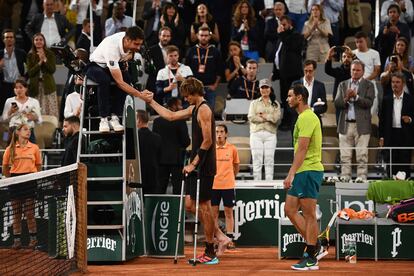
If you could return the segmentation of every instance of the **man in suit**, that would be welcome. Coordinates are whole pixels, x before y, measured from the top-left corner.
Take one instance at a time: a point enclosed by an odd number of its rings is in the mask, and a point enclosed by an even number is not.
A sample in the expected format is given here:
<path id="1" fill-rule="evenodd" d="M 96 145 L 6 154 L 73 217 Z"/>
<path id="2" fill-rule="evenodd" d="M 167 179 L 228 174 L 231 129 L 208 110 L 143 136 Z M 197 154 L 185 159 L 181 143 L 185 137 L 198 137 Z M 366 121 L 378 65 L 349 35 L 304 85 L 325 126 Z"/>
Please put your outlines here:
<path id="1" fill-rule="evenodd" d="M 52 44 L 62 42 L 66 44 L 69 40 L 75 33 L 75 29 L 68 21 L 65 16 L 58 13 L 54 13 L 54 0 L 43 0 L 43 14 L 37 14 L 30 23 L 26 26 L 25 30 L 29 38 L 33 37 L 34 34 L 41 32 L 46 38 L 46 46 L 50 47 Z"/>
<path id="2" fill-rule="evenodd" d="M 154 120 L 153 127 L 153 132 L 159 134 L 161 137 L 161 155 L 159 169 L 160 167 L 159 182 L 160 180 L 161 193 L 166 193 L 167 187 L 171 175 L 171 181 L 173 189 L 173 194 L 180 194 L 181 189 L 182 173 L 184 162 L 185 151 L 191 141 L 190 140 L 188 132 L 188 128 L 185 120 L 169 121 L 162 117 L 158 117 Z M 167 108 L 174 112 L 182 110 L 182 101 L 178 98 L 170 98 L 167 103 Z"/>
<path id="3" fill-rule="evenodd" d="M 85 49 L 89 54 L 90 52 L 91 41 L 90 32 L 91 26 L 89 18 L 87 18 L 83 20 L 82 26 L 82 30 L 80 35 L 78 39 L 76 44 L 76 48 L 80 48 Z"/>
<path id="4" fill-rule="evenodd" d="M 371 82 L 363 78 L 364 72 L 364 63 L 359 60 L 354 60 L 351 64 L 351 79 L 341 82 L 338 88 L 338 92 L 335 99 L 335 107 L 340 110 L 338 126 L 337 130 L 339 134 L 339 142 L 342 168 L 341 175 L 341 180 L 348 183 L 351 179 L 352 173 L 351 163 L 353 150 L 347 148 L 356 147 L 357 177 L 356 182 L 361 182 L 367 180 L 368 166 L 367 168 L 368 156 L 368 147 L 371 131 L 371 114 L 370 110 L 372 106 L 375 96 L 374 86 Z"/>
<path id="5" fill-rule="evenodd" d="M 147 112 L 143 110 L 137 110 L 137 122 L 139 141 L 139 148 L 141 167 L 141 174 L 143 189 L 143 194 L 155 194 L 162 193 L 161 187 L 159 183 L 159 164 L 161 153 L 161 139 L 160 135 L 151 131 L 148 127 L 149 116 Z"/>
<path id="6" fill-rule="evenodd" d="M 163 27 L 159 30 L 158 39 L 159 37 L 159 42 L 149 48 L 149 52 L 153 63 L 153 67 L 148 73 L 148 78 L 146 86 L 146 89 L 150 91 L 156 91 L 156 79 L 158 72 L 166 66 L 167 62 L 167 58 L 166 47 L 170 44 L 171 38 L 171 29 L 168 27 Z M 162 97 L 158 97 L 155 94 L 155 99 L 157 102 L 162 104 Z"/>
<path id="7" fill-rule="evenodd" d="M 307 89 L 309 94 L 308 101 L 309 106 L 314 112 L 318 117 L 322 125 L 321 115 L 327 111 L 327 105 L 325 85 L 322 82 L 315 80 L 315 76 L 317 65 L 316 61 L 312 60 L 306 60 L 304 64 L 304 77 L 297 81 L 292 84 L 301 84 Z M 290 108 L 292 112 L 292 132 L 298 116 L 296 111 Z"/>
<path id="8" fill-rule="evenodd" d="M 10 29 L 5 29 L 2 34 L 2 36 L 5 47 L 4 49 L 0 50 L 0 77 L 1 81 L 0 102 L 0 114 L 3 110 L 6 99 L 14 96 L 14 84 L 15 80 L 25 75 L 25 69 L 24 64 L 26 61 L 26 52 L 23 50 L 15 47 L 15 33 Z"/>
<path id="9" fill-rule="evenodd" d="M 274 3 L 273 12 L 274 16 L 266 21 L 264 33 L 265 45 L 266 60 L 272 62 L 274 58 L 275 49 L 278 38 L 278 34 L 277 30 L 279 25 L 280 19 L 286 12 L 285 4 L 281 2 L 276 2 Z"/>
<path id="10" fill-rule="evenodd" d="M 161 28 L 160 20 L 162 13 L 162 0 L 154 0 L 145 2 L 143 12 L 142 18 L 146 21 L 145 24 L 144 35 L 145 33 L 145 40 L 150 47 L 157 44 L 159 42 L 158 38 L 159 32 L 157 31 Z"/>
<path id="11" fill-rule="evenodd" d="M 280 18 L 280 24 L 277 30 L 279 37 L 276 47 L 276 52 L 274 62 L 272 80 L 280 79 L 280 93 L 281 103 L 284 110 L 282 122 L 279 128 L 286 130 L 290 129 L 292 119 L 289 114 L 287 102 L 286 101 L 289 88 L 294 80 L 300 79 L 303 76 L 302 71 L 302 55 L 301 55 L 304 43 L 304 39 L 303 36 L 294 30 L 292 24 L 292 20 L 287 16 L 285 15 Z"/>
<path id="12" fill-rule="evenodd" d="M 412 95 L 405 92 L 404 91 L 405 76 L 401 73 L 397 72 L 391 75 L 392 94 L 385 95 L 382 104 L 382 106 L 379 118 L 379 146 L 394 147 L 413 147 L 413 138 L 414 100 Z M 392 170 L 388 171 L 389 176 L 394 175 L 399 171 L 405 171 L 407 179 L 411 174 L 410 166 L 411 160 L 411 150 L 407 149 L 396 149 L 391 151 L 392 158 L 391 159 L 392 164 L 401 163 L 408 164 L 406 165 L 392 165 Z M 387 149 L 385 152 L 387 156 L 387 164 L 390 160 L 389 152 Z"/>

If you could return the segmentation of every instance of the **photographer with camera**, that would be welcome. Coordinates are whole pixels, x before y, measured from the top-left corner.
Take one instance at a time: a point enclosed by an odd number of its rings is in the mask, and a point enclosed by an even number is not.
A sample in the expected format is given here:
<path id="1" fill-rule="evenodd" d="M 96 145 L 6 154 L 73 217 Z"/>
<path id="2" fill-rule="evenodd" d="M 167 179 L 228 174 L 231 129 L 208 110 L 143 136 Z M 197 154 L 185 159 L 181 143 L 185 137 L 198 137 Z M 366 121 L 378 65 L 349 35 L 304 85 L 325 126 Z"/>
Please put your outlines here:
<path id="1" fill-rule="evenodd" d="M 332 91 L 333 97 L 333 101 L 336 96 L 339 83 L 343 81 L 351 78 L 350 70 L 350 66 L 353 59 L 353 55 L 352 51 L 349 47 L 345 46 L 334 46 L 329 49 L 326 59 L 325 68 L 325 73 L 335 79 L 334 83 L 333 92 Z M 341 66 L 333 68 L 332 61 L 336 57 L 340 57 Z M 339 115 L 339 111 L 337 109 L 336 114 L 336 121 L 338 122 Z"/>
<path id="2" fill-rule="evenodd" d="M 383 89 L 383 96 L 390 95 L 393 93 L 391 85 L 391 76 L 396 73 L 400 73 L 404 75 L 405 80 L 404 91 L 410 94 L 410 95 L 414 95 L 414 90 L 413 77 L 410 71 L 406 70 L 403 66 L 403 64 L 401 59 L 398 55 L 394 55 L 389 57 L 390 61 L 385 69 L 385 71 L 381 74 L 380 79 L 381 84 Z"/>
<path id="3" fill-rule="evenodd" d="M 97 92 L 99 115 L 101 119 L 99 127 L 99 132 L 110 132 L 110 123 L 115 131 L 123 131 L 123 127 L 119 122 L 118 116 L 122 115 L 126 94 L 140 98 L 146 101 L 151 101 L 152 97 L 152 93 L 142 92 L 137 90 L 129 84 L 130 77 L 126 68 L 122 68 L 127 61 L 133 58 L 135 52 L 139 51 L 144 39 L 144 34 L 141 28 L 135 26 L 129 28 L 124 32 L 117 33 L 104 39 L 90 56 L 91 63 L 88 66 L 86 72 L 87 77 L 98 84 Z M 110 84 L 114 81 L 119 89 L 110 89 Z M 108 122 L 108 116 L 113 115 L 110 122 Z"/>

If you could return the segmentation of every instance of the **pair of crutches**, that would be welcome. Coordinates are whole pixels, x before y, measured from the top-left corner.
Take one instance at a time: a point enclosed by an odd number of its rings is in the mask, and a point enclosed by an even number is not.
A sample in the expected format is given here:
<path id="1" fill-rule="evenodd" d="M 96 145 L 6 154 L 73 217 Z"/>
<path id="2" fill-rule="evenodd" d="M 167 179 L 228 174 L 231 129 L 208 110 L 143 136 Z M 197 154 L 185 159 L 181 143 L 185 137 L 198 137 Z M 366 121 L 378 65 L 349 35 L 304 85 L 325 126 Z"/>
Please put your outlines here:
<path id="1" fill-rule="evenodd" d="M 198 227 L 199 221 L 198 223 L 199 217 L 198 219 L 199 213 L 199 199 L 200 181 L 201 180 L 197 179 L 196 188 L 196 202 L 195 219 L 194 240 L 193 259 L 189 259 L 188 263 L 194 265 L 192 266 L 196 266 L 197 262 L 196 261 L 197 256 L 196 255 L 197 247 Z M 182 216 L 184 196 L 184 192 L 185 180 L 187 179 L 188 175 L 186 174 L 182 180 L 180 197 L 179 212 L 177 231 L 176 243 L 174 260 L 174 264 L 177 264 L 179 242 L 181 233 Z"/>

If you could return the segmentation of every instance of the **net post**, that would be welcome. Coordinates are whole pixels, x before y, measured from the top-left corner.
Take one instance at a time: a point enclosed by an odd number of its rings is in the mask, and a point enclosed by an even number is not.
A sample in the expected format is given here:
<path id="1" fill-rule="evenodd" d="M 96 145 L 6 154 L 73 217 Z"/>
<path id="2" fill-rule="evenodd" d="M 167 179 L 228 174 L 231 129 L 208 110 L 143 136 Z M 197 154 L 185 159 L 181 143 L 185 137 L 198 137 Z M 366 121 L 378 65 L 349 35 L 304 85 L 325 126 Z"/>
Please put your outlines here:
<path id="1" fill-rule="evenodd" d="M 87 240 L 87 166 L 83 163 L 78 163 L 78 187 L 76 190 L 76 214 L 77 218 L 76 237 L 77 243 L 76 241 L 77 266 L 80 272 L 87 273 L 87 248 L 86 244 Z"/>

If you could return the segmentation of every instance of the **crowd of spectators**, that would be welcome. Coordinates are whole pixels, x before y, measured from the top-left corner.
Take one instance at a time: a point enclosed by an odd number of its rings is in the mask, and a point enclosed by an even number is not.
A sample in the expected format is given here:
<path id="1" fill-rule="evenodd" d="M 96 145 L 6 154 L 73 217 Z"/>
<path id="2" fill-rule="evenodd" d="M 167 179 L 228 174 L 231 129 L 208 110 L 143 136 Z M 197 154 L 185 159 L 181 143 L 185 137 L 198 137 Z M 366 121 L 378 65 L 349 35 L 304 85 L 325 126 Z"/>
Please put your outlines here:
<path id="1" fill-rule="evenodd" d="M 319 118 L 327 109 L 326 94 L 333 94 L 339 135 L 350 136 L 348 125 L 357 121 L 361 100 L 364 109 L 370 108 L 370 114 L 363 117 L 369 121 L 372 115 L 379 115 L 381 121 L 385 115 L 382 108 L 385 99 L 394 94 L 393 76 L 403 75 L 403 92 L 413 95 L 414 91 L 413 78 L 414 60 L 409 53 L 414 14 L 412 0 L 380 1 L 380 28 L 377 36 L 360 31 L 365 20 L 362 16 L 360 3 L 369 2 L 375 12 L 373 1 L 314 0 L 310 1 L 269 0 L 230 0 L 226 1 L 206 0 L 147 0 L 134 17 L 130 1 L 92 0 L 93 25 L 90 20 L 89 1 L 85 0 L 32 0 L 7 5 L 21 8 L 19 24 L 13 24 L 11 15 L 2 14 L 1 21 L 3 49 L 0 53 L 1 81 L 0 107 L 3 111 L 3 120 L 11 121 L 10 116 L 15 113 L 23 114 L 20 88 L 14 83 L 21 78 L 28 80 L 27 98 L 39 102 L 40 112 L 28 121 L 41 123 L 41 115 L 59 116 L 57 90 L 54 77 L 56 66 L 60 61 L 49 47 L 56 43 L 84 49 L 89 53 L 106 37 L 121 32 L 134 25 L 141 26 L 144 30 L 147 53 L 151 60 L 147 69 L 148 79 L 145 88 L 155 93 L 155 99 L 166 106 L 171 98 L 180 98 L 179 85 L 184 78 L 193 76 L 202 81 L 205 87 L 205 97 L 213 111 L 216 103 L 217 88 L 221 82 L 227 82 L 228 98 L 240 98 L 252 101 L 263 101 L 262 89 L 257 78 L 259 65 L 266 62 L 273 64 L 270 86 L 275 87 L 271 81 L 279 80 L 281 91 L 274 91 L 279 97 L 278 112 L 281 112 L 279 129 L 291 130 L 296 117 L 286 104 L 287 93 L 292 83 L 301 83 L 310 91 L 309 104 Z M 79 116 L 82 101 L 75 87 L 67 98 L 64 117 Z M 325 67 L 326 73 L 335 79 L 333 91 L 326 91 L 323 83 L 315 79 L 315 71 L 318 63 Z M 356 127 L 353 135 L 361 136 L 372 133 L 369 128 Z M 355 50 L 343 45 L 346 36 L 354 36 Z M 369 104 L 363 101 L 361 87 L 369 87 Z M 363 68 L 357 72 L 364 74 L 359 78 L 352 71 L 353 66 Z M 347 163 L 347 153 L 341 151 L 342 162 Z M 366 161 L 363 152 L 359 152 L 361 163 Z M 342 171 L 342 175 L 347 179 L 350 173 Z M 358 176 L 365 180 L 365 175 L 362 171 Z M 266 131 L 276 132 L 273 126 Z M 254 123 L 250 114 L 251 129 Z M 352 79 L 358 79 L 357 84 L 353 84 Z M 91 28 L 93 32 L 93 42 L 91 42 Z M 340 62 L 340 66 L 334 65 L 334 61 Z M 351 63 L 357 59 L 361 63 Z M 400 123 L 391 127 L 401 127 Z"/>

